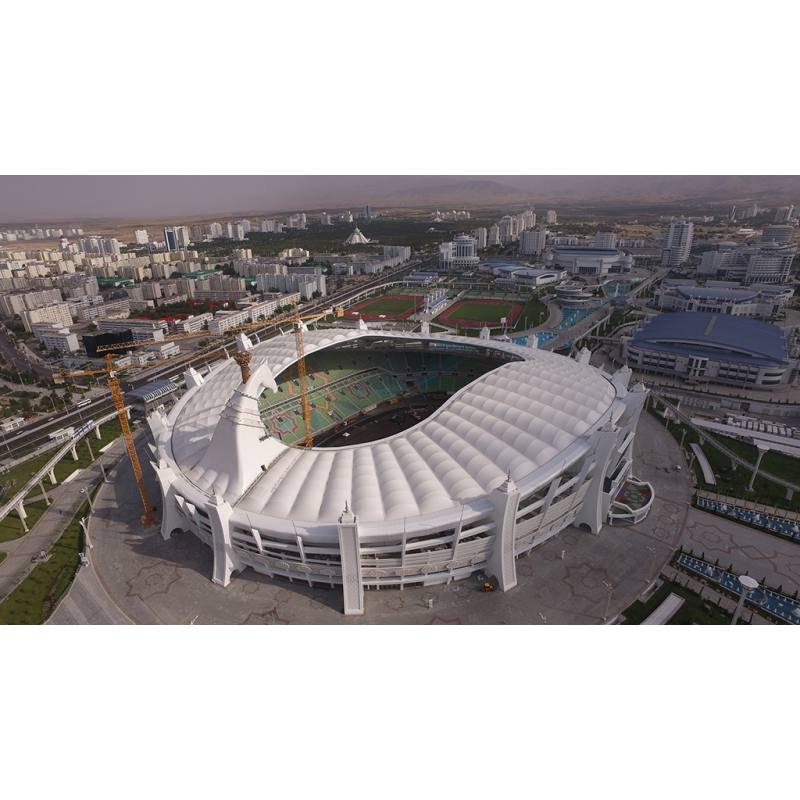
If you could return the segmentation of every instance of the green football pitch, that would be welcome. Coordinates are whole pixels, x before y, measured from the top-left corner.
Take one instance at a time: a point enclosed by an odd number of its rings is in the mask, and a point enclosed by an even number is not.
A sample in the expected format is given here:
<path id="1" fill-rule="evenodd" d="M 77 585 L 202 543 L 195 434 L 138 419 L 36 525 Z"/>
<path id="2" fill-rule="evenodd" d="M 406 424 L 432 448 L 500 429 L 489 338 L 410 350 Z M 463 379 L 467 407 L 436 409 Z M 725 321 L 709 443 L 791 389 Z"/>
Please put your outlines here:
<path id="1" fill-rule="evenodd" d="M 490 303 L 483 302 L 479 303 L 471 303 L 467 301 L 462 303 L 447 316 L 453 321 L 466 320 L 484 322 L 493 322 L 499 324 L 502 318 L 510 316 L 512 309 L 512 305 L 506 302 Z"/>
<path id="2" fill-rule="evenodd" d="M 363 305 L 359 304 L 358 309 L 361 313 L 376 314 L 401 314 L 407 311 L 414 309 L 421 299 L 405 298 L 380 298 L 371 302 L 367 301 Z"/>

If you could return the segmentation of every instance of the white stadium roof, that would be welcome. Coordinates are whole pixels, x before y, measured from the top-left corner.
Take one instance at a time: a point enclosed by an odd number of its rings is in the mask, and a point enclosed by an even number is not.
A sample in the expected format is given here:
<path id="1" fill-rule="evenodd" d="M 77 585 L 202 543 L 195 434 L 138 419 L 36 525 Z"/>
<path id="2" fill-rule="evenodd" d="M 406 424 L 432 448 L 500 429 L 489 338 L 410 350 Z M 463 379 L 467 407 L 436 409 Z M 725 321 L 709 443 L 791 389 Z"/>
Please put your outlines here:
<path id="1" fill-rule="evenodd" d="M 253 399 L 296 359 L 294 336 L 286 335 L 258 344 L 252 350 L 252 379 L 240 390 L 240 368 L 230 359 L 207 376 L 203 385 L 185 393 L 171 413 L 159 441 L 181 475 L 205 494 L 220 494 L 235 508 L 256 515 L 311 524 L 335 524 L 347 501 L 360 521 L 376 523 L 443 511 L 484 496 L 501 483 L 509 472 L 517 483 L 552 461 L 605 418 L 617 395 L 613 383 L 597 369 L 564 356 L 503 342 L 471 340 L 470 344 L 512 353 L 524 360 L 504 363 L 457 392 L 427 418 L 401 433 L 373 442 L 342 447 L 306 449 L 290 446 L 264 434 Z M 313 330 L 304 334 L 305 354 L 362 337 L 466 343 L 464 337 L 349 330 Z"/>

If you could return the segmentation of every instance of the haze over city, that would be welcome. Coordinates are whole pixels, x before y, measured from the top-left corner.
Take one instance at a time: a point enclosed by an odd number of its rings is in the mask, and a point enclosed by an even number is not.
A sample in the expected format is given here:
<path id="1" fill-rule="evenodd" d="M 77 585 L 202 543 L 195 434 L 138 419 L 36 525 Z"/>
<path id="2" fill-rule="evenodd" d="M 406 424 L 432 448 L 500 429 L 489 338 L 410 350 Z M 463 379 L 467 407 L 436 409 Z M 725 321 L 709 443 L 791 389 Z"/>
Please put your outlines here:
<path id="1" fill-rule="evenodd" d="M 405 207 L 445 205 L 460 206 L 485 206 L 518 203 L 568 203 L 575 204 L 630 203 L 717 202 L 765 200 L 788 201 L 798 196 L 800 177 L 792 176 L 363 176 L 8 176 L 0 177 L 0 223 L 68 219 L 179 216 L 284 210 L 367 204 Z"/>

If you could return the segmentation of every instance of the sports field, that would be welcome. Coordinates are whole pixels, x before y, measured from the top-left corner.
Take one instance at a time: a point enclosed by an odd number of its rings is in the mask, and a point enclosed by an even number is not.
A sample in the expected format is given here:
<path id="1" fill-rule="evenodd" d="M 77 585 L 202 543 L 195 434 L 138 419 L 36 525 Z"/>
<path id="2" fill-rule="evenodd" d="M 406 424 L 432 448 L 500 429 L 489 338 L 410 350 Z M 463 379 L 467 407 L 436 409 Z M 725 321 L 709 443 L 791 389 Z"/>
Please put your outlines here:
<path id="1" fill-rule="evenodd" d="M 479 328 L 485 325 L 491 328 L 502 326 L 501 319 L 505 317 L 507 326 L 511 328 L 524 307 L 522 303 L 509 301 L 486 299 L 469 299 L 455 304 L 437 317 L 436 321 L 451 327 L 472 328 Z"/>
<path id="2" fill-rule="evenodd" d="M 424 295 L 386 295 L 368 299 L 358 303 L 346 310 L 346 316 L 352 317 L 359 316 L 366 321 L 374 321 L 382 317 L 389 320 L 402 320 L 412 315 L 417 308 L 421 308 L 424 302 Z"/>

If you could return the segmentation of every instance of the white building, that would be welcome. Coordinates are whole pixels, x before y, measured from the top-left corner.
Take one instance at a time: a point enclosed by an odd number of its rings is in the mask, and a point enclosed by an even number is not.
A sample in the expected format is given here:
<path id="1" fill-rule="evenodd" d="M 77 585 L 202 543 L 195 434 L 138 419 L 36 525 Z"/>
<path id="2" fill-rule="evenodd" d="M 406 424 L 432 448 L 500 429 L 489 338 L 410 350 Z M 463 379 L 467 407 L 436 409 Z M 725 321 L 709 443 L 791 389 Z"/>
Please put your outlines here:
<path id="1" fill-rule="evenodd" d="M 135 241 L 137 245 L 145 245 L 149 243 L 149 235 L 147 229 L 138 229 L 134 231 Z"/>
<path id="2" fill-rule="evenodd" d="M 453 242 L 441 243 L 439 251 L 439 271 L 459 271 L 475 269 L 480 262 L 477 252 L 477 242 L 472 236 L 465 234 L 455 236 Z"/>
<path id="3" fill-rule="evenodd" d="M 210 323 L 213 318 L 211 313 L 206 312 L 198 315 L 192 315 L 175 323 L 175 327 L 178 333 L 193 334 L 203 331 Z"/>
<path id="4" fill-rule="evenodd" d="M 524 231 L 520 238 L 519 252 L 523 255 L 541 255 L 545 248 L 547 240 L 547 232 L 544 228 L 540 229 Z"/>
<path id="5" fill-rule="evenodd" d="M 488 234 L 487 228 L 483 227 L 480 227 L 473 230 L 471 233 L 476 242 L 477 251 L 485 250 L 487 246 Z"/>
<path id="6" fill-rule="evenodd" d="M 399 259 L 400 263 L 410 260 L 411 256 L 411 246 L 389 245 L 383 245 L 383 254 L 384 258 L 395 259 Z"/>
<path id="7" fill-rule="evenodd" d="M 662 257 L 662 266 L 673 267 L 678 267 L 685 263 L 689 257 L 691 249 L 693 236 L 693 223 L 684 219 L 673 219 L 666 228 Z"/>
<path id="8" fill-rule="evenodd" d="M 550 225 L 556 225 L 558 220 L 557 216 L 557 212 L 551 209 L 546 211 L 545 220 L 545 224 Z"/>
<path id="9" fill-rule="evenodd" d="M 260 291 L 298 292 L 303 300 L 311 299 L 317 291 L 323 297 L 327 295 L 326 278 L 324 274 L 317 275 L 300 273 L 280 274 L 267 274 L 259 274 L 256 278 L 256 287 Z"/>
<path id="10" fill-rule="evenodd" d="M 209 324 L 209 332 L 219 334 L 252 322 L 256 322 L 262 319 L 266 319 L 275 314 L 278 308 L 287 305 L 296 305 L 300 300 L 300 294 L 296 292 L 249 304 L 243 308 L 233 311 L 221 311 L 216 313 Z"/>
<path id="11" fill-rule="evenodd" d="M 629 272 L 633 266 L 633 257 L 617 250 L 611 250 L 592 247 L 565 247 L 557 246 L 546 254 L 544 260 L 546 266 L 560 267 L 573 275 L 593 276 L 598 277 L 613 273 Z"/>
<path id="12" fill-rule="evenodd" d="M 357 226 L 350 235 L 345 241 L 345 245 L 357 245 L 368 244 L 370 240 L 362 233 Z"/>
<path id="13" fill-rule="evenodd" d="M 760 241 L 765 244 L 770 243 L 781 245 L 788 245 L 792 243 L 795 231 L 795 227 L 790 224 L 776 225 L 768 225 L 764 230 Z"/>
<path id="14" fill-rule="evenodd" d="M 791 205 L 790 206 L 778 208 L 775 213 L 774 222 L 777 224 L 785 223 L 792 220 L 795 206 Z"/>
<path id="15" fill-rule="evenodd" d="M 500 230 L 499 225 L 495 224 L 489 227 L 487 235 L 487 247 L 496 246 L 501 244 L 500 234 Z"/>
<path id="16" fill-rule="evenodd" d="M 239 365 L 228 359 L 203 378 L 194 369 L 186 373 L 187 390 L 169 414 L 158 410 L 148 417 L 157 450 L 152 462 L 162 493 L 162 537 L 169 538 L 178 529 L 192 533 L 213 552 L 212 581 L 225 587 L 243 569 L 324 586 L 342 586 L 344 613 L 365 613 L 364 587 L 447 584 L 482 571 L 495 577 L 502 592 L 517 586 L 516 558 L 575 524 L 595 536 L 612 519 L 642 520 L 653 503 L 653 487 L 632 477 L 634 432 L 648 392 L 641 383 L 629 389 L 630 369 L 607 374 L 590 365 L 587 350 L 577 360 L 509 343 L 440 335 L 381 332 L 379 349 L 373 333 L 361 326 L 357 329 L 308 331 L 304 334 L 307 368 L 313 370 L 313 362 L 335 363 L 337 354 L 372 354 L 374 363 L 385 358 L 387 376 L 397 370 L 395 353 L 426 352 L 483 360 L 483 372 L 417 425 L 383 440 L 351 446 L 291 447 L 262 421 L 258 400 L 270 404 L 279 394 L 279 380 L 298 360 L 291 332 L 252 346 L 250 378 L 243 383 Z M 635 507 L 622 504 L 631 483 L 640 489 Z M 419 378 L 406 360 L 400 389 Z"/>
<path id="17" fill-rule="evenodd" d="M 720 245 L 718 250 L 704 252 L 697 270 L 698 277 L 702 277 L 739 282 L 746 284 L 761 283 L 780 284 L 788 282 L 797 248 L 770 243 L 757 242 L 745 245 L 727 244 Z"/>
<path id="18" fill-rule="evenodd" d="M 26 331 L 31 332 L 34 325 L 43 323 L 56 325 L 62 328 L 68 328 L 72 323 L 72 318 L 70 311 L 69 304 L 62 302 L 34 309 L 20 311 L 20 317 Z"/>
<path id="19" fill-rule="evenodd" d="M 75 353 L 80 349 L 80 345 L 77 335 L 71 332 L 68 327 L 64 327 L 57 324 L 47 323 L 38 323 L 32 325 L 31 330 L 35 338 L 49 350 L 55 350 L 65 353 Z"/>
<path id="20" fill-rule="evenodd" d="M 782 312 L 786 304 L 793 296 L 793 288 L 788 286 L 770 284 L 743 286 L 735 282 L 719 281 L 709 281 L 702 285 L 692 282 L 676 280 L 665 280 L 656 288 L 652 305 L 662 310 L 675 311 L 695 311 L 767 319 L 775 318 Z"/>
<path id="21" fill-rule="evenodd" d="M 617 249 L 617 235 L 613 232 L 597 231 L 594 236 L 593 242 L 593 246 L 602 249 Z"/>

